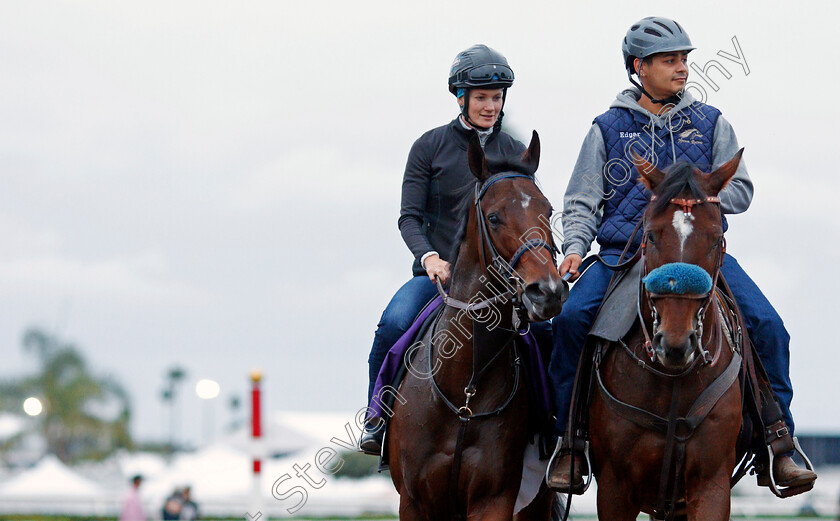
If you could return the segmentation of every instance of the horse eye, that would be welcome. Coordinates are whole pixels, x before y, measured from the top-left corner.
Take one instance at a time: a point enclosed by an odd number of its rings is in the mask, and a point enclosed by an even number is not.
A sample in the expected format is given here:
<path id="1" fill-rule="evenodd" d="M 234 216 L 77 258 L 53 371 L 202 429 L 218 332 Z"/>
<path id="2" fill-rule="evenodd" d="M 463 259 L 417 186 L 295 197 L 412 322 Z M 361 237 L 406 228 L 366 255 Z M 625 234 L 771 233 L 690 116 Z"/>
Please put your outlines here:
<path id="1" fill-rule="evenodd" d="M 656 243 L 655 238 L 655 234 L 652 232 L 648 232 L 647 236 L 647 240 L 651 245 L 655 245 Z"/>
<path id="2" fill-rule="evenodd" d="M 498 216 L 494 213 L 492 213 L 487 216 L 487 220 L 493 225 L 497 225 L 501 223 L 501 221 Z"/>

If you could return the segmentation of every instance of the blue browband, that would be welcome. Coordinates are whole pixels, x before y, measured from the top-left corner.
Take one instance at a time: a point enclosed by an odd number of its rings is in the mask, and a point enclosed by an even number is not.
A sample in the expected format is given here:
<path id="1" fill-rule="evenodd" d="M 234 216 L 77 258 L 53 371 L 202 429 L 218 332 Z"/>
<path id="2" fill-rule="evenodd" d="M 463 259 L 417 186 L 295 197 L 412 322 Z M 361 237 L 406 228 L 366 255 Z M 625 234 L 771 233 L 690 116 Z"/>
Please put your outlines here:
<path id="1" fill-rule="evenodd" d="M 670 294 L 679 295 L 691 294 L 702 295 L 708 294 L 712 288 L 712 278 L 704 269 L 697 265 L 679 262 L 666 264 L 651 271 L 647 276 L 642 279 L 646 289 L 649 293 L 657 295 L 666 295 Z"/>
<path id="2" fill-rule="evenodd" d="M 486 180 L 476 192 L 476 201 L 481 199 L 481 198 L 490 186 L 497 181 L 508 178 L 513 178 L 520 177 L 527 178 L 533 180 L 533 176 L 528 175 L 520 173 L 501 173 L 493 175 Z"/>

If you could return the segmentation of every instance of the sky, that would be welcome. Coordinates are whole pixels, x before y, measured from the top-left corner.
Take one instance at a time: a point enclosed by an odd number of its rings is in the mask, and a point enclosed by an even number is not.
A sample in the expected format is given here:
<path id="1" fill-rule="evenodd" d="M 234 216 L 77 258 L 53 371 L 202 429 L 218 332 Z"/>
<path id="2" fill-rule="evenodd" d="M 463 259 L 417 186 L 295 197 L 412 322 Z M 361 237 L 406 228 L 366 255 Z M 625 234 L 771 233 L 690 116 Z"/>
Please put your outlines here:
<path id="1" fill-rule="evenodd" d="M 840 7 L 834 2 L 485 2 L 460 5 L 452 2 L 210 1 L 5 1 L 0 7 L 0 379 L 33 372 L 36 362 L 20 348 L 24 329 L 37 325 L 79 346 L 95 372 L 120 379 L 133 397 L 135 437 L 147 441 L 167 439 L 168 421 L 160 396 L 167 368 L 181 364 L 189 374 L 179 404 L 179 442 L 198 443 L 218 435 L 232 417 L 226 403 L 233 394 L 244 398 L 252 368 L 263 371 L 267 410 L 353 411 L 363 406 L 367 385 L 367 357 L 378 318 L 393 293 L 410 276 L 411 256 L 397 230 L 401 180 L 409 147 L 421 134 L 456 117 L 457 105 L 445 86 L 449 66 L 457 52 L 479 42 L 505 53 L 517 77 L 507 97 L 506 124 L 521 141 L 537 128 L 543 145 L 538 176 L 546 196 L 558 207 L 583 138 L 592 121 L 627 84 L 619 44 L 630 24 L 647 15 L 667 16 L 681 22 L 697 48 L 689 57 L 701 69 L 714 59 L 727 71 L 707 70 L 718 90 L 703 82 L 707 102 L 721 109 L 737 133 L 756 192 L 747 213 L 730 218 L 728 248 L 776 306 L 791 334 L 791 374 L 795 392 L 793 411 L 799 432 L 840 432 L 835 326 L 840 252 L 836 170 L 838 103 L 823 101 L 840 79 L 833 50 Z M 221 383 L 221 397 L 203 404 L 192 390 L 201 377 Z M 717 53 L 735 54 L 737 40 L 747 67 Z"/>

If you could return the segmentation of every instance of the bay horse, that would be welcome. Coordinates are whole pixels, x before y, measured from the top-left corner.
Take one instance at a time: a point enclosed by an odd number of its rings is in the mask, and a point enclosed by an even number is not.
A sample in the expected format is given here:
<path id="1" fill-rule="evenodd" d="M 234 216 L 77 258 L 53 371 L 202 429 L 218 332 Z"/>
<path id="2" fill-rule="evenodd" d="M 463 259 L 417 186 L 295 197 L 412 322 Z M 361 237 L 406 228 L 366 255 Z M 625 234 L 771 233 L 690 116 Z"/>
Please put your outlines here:
<path id="1" fill-rule="evenodd" d="M 431 338 L 410 364 L 418 370 L 409 371 L 398 390 L 402 399 L 395 403 L 386 440 L 391 476 L 400 497 L 400 520 L 440 520 L 453 519 L 512 520 L 522 475 L 525 448 L 528 441 L 528 402 L 526 385 L 521 382 L 520 347 L 516 340 L 527 321 L 544 321 L 559 313 L 569 290 L 555 266 L 550 226 L 551 205 L 535 183 L 534 174 L 539 162 L 539 139 L 535 130 L 530 145 L 520 160 L 488 161 L 475 137 L 468 147 L 469 166 L 476 179 L 474 200 L 465 202 L 462 236 L 454 264 L 450 290 L 444 299 L 445 308 L 427 338 Z M 554 496 L 543 484 L 541 494 L 518 518 L 549 519 Z"/>
<path id="2" fill-rule="evenodd" d="M 590 424 L 592 465 L 598 485 L 597 504 L 599 519 L 614 521 L 635 520 L 640 511 L 659 519 L 674 517 L 677 500 L 685 499 L 685 516 L 690 520 L 728 520 L 730 512 L 730 479 L 736 464 L 736 443 L 742 423 L 742 400 L 738 377 L 742 363 L 736 340 L 722 324 L 715 290 L 725 249 L 721 212 L 718 195 L 737 171 L 743 149 L 729 161 L 708 175 L 686 163 L 674 164 L 664 173 L 637 156 L 634 161 L 643 183 L 654 194 L 643 215 L 642 273 L 647 275 L 639 293 L 637 323 L 620 342 L 601 342 L 596 346 L 594 388 L 589 418 Z M 685 274 L 688 287 L 678 290 Z"/>

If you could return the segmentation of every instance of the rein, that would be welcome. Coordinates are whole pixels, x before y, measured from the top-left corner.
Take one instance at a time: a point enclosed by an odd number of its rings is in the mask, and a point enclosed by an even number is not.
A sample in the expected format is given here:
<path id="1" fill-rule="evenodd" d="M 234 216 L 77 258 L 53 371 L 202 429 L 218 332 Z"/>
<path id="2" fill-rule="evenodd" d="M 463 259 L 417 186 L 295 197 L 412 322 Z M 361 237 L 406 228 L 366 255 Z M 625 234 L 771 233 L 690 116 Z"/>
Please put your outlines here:
<path id="1" fill-rule="evenodd" d="M 658 498 L 655 513 L 671 521 L 674 517 L 679 482 L 685 461 L 685 445 L 718 402 L 736 381 L 740 373 L 742 358 L 738 348 L 737 338 L 733 339 L 722 330 L 722 313 L 717 304 L 718 318 L 715 331 L 711 332 L 705 347 L 702 342 L 703 326 L 707 309 L 713 300 L 726 248 L 725 239 L 719 247 L 711 289 L 704 294 L 649 294 L 641 281 L 647 274 L 647 268 L 645 263 L 648 239 L 645 233 L 640 248 L 643 274 L 640 280 L 642 296 L 636 302 L 638 317 L 645 341 L 643 347 L 650 361 L 656 361 L 651 338 L 657 334 L 659 323 L 659 315 L 655 306 L 656 299 L 677 298 L 703 301 L 697 313 L 696 348 L 701 356 L 696 357 L 689 367 L 677 374 L 662 372 L 643 360 L 621 339 L 619 343 L 638 366 L 658 377 L 673 380 L 671 401 L 667 418 L 619 400 L 608 391 L 602 379 L 600 367 L 609 347 L 609 343 L 599 343 L 595 353 L 594 366 L 598 390 L 608 409 L 645 429 L 665 435 L 665 449 L 660 479 Z M 700 367 L 716 364 L 722 350 L 724 337 L 732 353 L 732 358 L 723 372 L 701 392 L 684 416 L 679 415 L 680 396 L 684 377 L 694 372 Z M 668 203 L 678 205 L 685 214 L 690 214 L 693 206 L 706 203 L 720 204 L 720 198 L 712 196 L 701 199 L 673 198 Z M 643 317 L 641 302 L 645 298 L 651 310 L 653 321 L 653 335 L 648 331 Z M 716 348 L 714 359 L 710 356 L 708 348 L 714 340 Z"/>
<path id="2" fill-rule="evenodd" d="M 513 269 L 526 252 L 544 248 L 548 250 L 555 265 L 557 248 L 552 244 L 540 239 L 533 239 L 523 242 L 508 261 L 499 253 L 492 239 L 486 217 L 481 207 L 481 200 L 491 185 L 503 179 L 524 178 L 534 181 L 533 177 L 525 174 L 507 172 L 494 174 L 481 183 L 476 185 L 474 203 L 478 225 L 478 247 L 482 270 L 487 274 L 489 266 L 495 268 L 502 276 L 506 291 L 478 302 L 464 302 L 449 296 L 445 291 L 439 278 L 435 277 L 438 293 L 442 296 L 444 305 L 468 312 L 478 311 L 496 304 L 506 304 L 509 298 L 513 305 L 512 320 L 512 330 L 497 325 L 494 329 L 509 333 L 501 348 L 479 369 L 477 357 L 479 331 L 476 320 L 472 319 L 473 347 L 472 371 L 469 382 L 464 389 L 465 403 L 460 408 L 446 397 L 433 376 L 430 380 L 435 395 L 458 417 L 459 426 L 449 478 L 449 499 L 451 508 L 461 518 L 457 494 L 463 450 L 463 442 L 469 422 L 473 419 L 479 419 L 499 415 L 511 404 L 519 388 L 520 382 L 521 362 L 515 340 L 517 336 L 527 334 L 530 329 L 524 304 L 519 297 L 519 290 L 524 287 L 524 282 Z M 513 387 L 503 403 L 493 410 L 475 413 L 471 410 L 470 401 L 477 393 L 476 384 L 484 373 L 512 344 Z M 430 337 L 428 350 L 429 370 L 431 375 L 433 345 Z M 490 252 L 490 265 L 486 262 L 485 249 Z M 527 323 L 527 329 L 519 331 L 523 321 Z"/>
<path id="3" fill-rule="evenodd" d="M 496 303 L 505 303 L 508 298 L 512 299 L 514 304 L 513 323 L 514 329 L 519 329 L 523 318 L 527 316 L 522 303 L 518 297 L 518 290 L 525 286 L 522 280 L 516 273 L 514 268 L 525 253 L 529 251 L 544 248 L 548 250 L 555 265 L 557 249 L 553 242 L 549 243 L 541 239 L 531 239 L 521 244 L 508 261 L 497 250 L 489 232 L 486 218 L 481 207 L 481 200 L 491 185 L 500 180 L 511 178 L 525 178 L 533 181 L 533 177 L 525 174 L 505 172 L 494 174 L 481 183 L 476 185 L 474 201 L 478 223 L 478 249 L 482 267 L 486 273 L 488 266 L 485 255 L 485 249 L 489 249 L 491 256 L 491 265 L 497 269 L 502 276 L 506 287 L 506 291 L 479 302 L 464 302 L 453 298 L 447 295 L 440 281 L 436 278 L 435 282 L 445 305 L 470 312 L 484 309 Z"/>
<path id="4" fill-rule="evenodd" d="M 653 335 L 657 335 L 659 324 L 659 315 L 655 305 L 655 299 L 671 298 L 695 300 L 703 300 L 697 314 L 697 327 L 695 331 L 697 340 L 696 347 L 704 361 L 704 365 L 708 365 L 711 361 L 709 350 L 702 346 L 703 322 L 705 318 L 705 314 L 714 294 L 726 250 L 726 243 L 724 238 L 718 251 L 711 287 L 705 294 L 658 294 L 650 293 L 642 286 L 641 293 L 646 300 L 652 312 L 653 326 Z M 716 196 L 708 196 L 701 199 L 673 198 L 668 202 L 680 207 L 685 215 L 691 215 L 693 206 L 707 203 L 720 204 L 720 198 Z M 644 348 L 651 362 L 655 361 L 655 354 L 650 335 L 642 318 L 641 305 L 637 301 L 637 312 L 640 319 L 640 326 L 645 337 Z M 642 267 L 642 280 L 648 273 L 645 261 L 648 241 L 647 234 L 644 234 L 640 247 Z M 651 195 L 651 203 L 657 199 L 657 195 Z"/>

